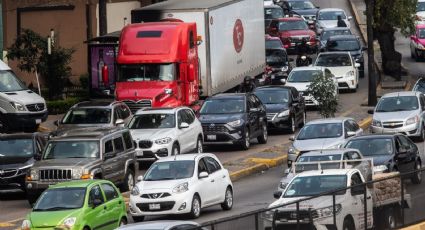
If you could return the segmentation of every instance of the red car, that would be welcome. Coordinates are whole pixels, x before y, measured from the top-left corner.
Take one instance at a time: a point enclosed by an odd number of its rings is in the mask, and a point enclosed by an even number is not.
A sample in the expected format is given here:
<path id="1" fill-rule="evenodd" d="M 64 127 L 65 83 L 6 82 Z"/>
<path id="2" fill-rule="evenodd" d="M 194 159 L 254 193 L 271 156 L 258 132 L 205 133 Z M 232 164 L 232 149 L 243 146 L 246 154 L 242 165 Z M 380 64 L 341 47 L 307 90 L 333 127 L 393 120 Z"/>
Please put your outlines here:
<path id="1" fill-rule="evenodd" d="M 416 26 L 416 30 L 415 34 L 411 36 L 410 47 L 411 53 L 411 57 L 418 61 L 421 59 L 419 58 L 425 58 L 425 24 L 419 24 L 417 25 Z"/>
<path id="2" fill-rule="evenodd" d="M 296 46 L 301 43 L 302 39 L 307 39 L 307 44 L 311 47 L 313 51 L 317 50 L 317 44 L 316 35 L 314 31 L 309 29 L 309 27 L 302 17 L 286 17 L 285 18 L 273 19 L 267 31 L 269 35 L 279 37 L 283 44 L 285 49 L 289 52 L 296 51 Z"/>

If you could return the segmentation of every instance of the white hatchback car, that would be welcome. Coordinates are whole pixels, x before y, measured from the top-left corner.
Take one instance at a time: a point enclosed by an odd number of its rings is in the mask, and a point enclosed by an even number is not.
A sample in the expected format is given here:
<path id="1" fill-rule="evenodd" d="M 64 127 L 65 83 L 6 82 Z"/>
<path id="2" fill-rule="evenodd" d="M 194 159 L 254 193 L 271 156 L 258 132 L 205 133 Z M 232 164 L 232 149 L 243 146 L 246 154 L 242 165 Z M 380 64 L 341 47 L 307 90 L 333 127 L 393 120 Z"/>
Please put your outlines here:
<path id="1" fill-rule="evenodd" d="M 136 146 L 137 159 L 140 161 L 153 161 L 160 158 L 194 151 L 200 153 L 203 151 L 203 132 L 201 124 L 191 109 L 187 107 L 178 107 L 176 108 L 147 108 L 138 110 L 129 123 L 128 126 Z"/>
<path id="2" fill-rule="evenodd" d="M 144 217 L 152 215 L 187 214 L 192 218 L 200 217 L 201 209 L 210 206 L 220 204 L 223 210 L 230 210 L 233 205 L 233 186 L 227 169 L 224 169 L 217 157 L 213 154 L 201 153 L 203 154 L 192 154 L 178 155 L 160 159 L 151 165 L 144 177 L 140 176 L 130 195 L 129 212 L 135 221 L 143 221 Z"/>
<path id="3" fill-rule="evenodd" d="M 324 52 L 319 54 L 315 62 L 314 66 L 318 66 L 327 67 L 332 73 L 336 78 L 338 82 L 338 89 L 347 89 L 353 92 L 356 92 L 359 84 L 359 73 L 358 69 L 361 65 L 358 63 L 356 63 L 349 52 Z"/>

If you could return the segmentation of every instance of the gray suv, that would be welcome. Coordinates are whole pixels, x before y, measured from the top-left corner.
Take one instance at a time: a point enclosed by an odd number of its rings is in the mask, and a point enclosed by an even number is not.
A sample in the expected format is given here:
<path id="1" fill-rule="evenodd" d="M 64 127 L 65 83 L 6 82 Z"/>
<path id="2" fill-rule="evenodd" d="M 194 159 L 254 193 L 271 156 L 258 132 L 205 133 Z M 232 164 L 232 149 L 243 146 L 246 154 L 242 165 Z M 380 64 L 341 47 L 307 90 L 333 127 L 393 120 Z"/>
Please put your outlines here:
<path id="1" fill-rule="evenodd" d="M 107 179 L 121 186 L 121 191 L 126 191 L 131 190 L 135 183 L 135 170 L 139 167 L 135 155 L 135 149 L 129 130 L 124 128 L 87 128 L 85 129 L 71 130 L 49 140 L 39 161 L 35 162 L 27 176 L 26 183 L 27 197 L 30 204 L 34 203 L 43 190 L 47 189 L 49 185 L 55 184 L 60 182 L 84 179 Z"/>

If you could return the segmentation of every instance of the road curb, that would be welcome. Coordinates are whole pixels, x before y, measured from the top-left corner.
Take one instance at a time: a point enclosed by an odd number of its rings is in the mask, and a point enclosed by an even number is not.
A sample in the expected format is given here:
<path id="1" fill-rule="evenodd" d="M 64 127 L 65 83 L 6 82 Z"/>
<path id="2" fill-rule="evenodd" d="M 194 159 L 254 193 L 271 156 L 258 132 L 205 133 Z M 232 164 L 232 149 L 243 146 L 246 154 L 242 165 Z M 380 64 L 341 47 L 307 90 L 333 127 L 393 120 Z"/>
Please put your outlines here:
<path id="1" fill-rule="evenodd" d="M 402 230 L 421 230 L 425 229 L 425 223 L 421 223 L 414 225 L 403 228 L 400 229 Z"/>
<path id="2" fill-rule="evenodd" d="M 230 173 L 230 177 L 232 181 L 233 182 L 234 182 L 244 177 L 269 169 L 269 166 L 263 163 L 259 163 L 252 166 L 239 170 L 235 172 Z"/>
<path id="3" fill-rule="evenodd" d="M 262 158 L 249 158 L 248 160 L 257 164 L 264 164 L 268 166 L 269 168 L 274 167 L 275 167 L 284 163 L 287 159 L 287 155 L 284 155 L 279 157 L 270 159 Z"/>

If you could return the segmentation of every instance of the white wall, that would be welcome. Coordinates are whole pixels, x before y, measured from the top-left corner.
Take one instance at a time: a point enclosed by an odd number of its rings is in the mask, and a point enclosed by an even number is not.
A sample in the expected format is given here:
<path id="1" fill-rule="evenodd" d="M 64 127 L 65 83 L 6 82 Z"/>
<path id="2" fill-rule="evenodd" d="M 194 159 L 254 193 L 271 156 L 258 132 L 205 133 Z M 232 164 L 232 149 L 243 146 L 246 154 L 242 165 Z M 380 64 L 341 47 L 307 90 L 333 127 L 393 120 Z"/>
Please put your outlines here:
<path id="1" fill-rule="evenodd" d="M 127 20 L 126 22 L 128 25 L 131 21 L 131 10 L 134 9 L 142 7 L 139 1 L 126 1 L 128 2 L 108 3 L 107 4 L 107 33 L 115 32 L 116 31 L 121 30 L 124 26 L 124 19 L 126 16 Z M 99 6 L 97 3 L 96 10 L 96 18 L 99 19 Z M 99 20 L 97 20 L 97 28 L 99 28 L 99 24 Z M 97 36 L 99 36 L 99 29 L 98 29 L 96 33 Z"/>

